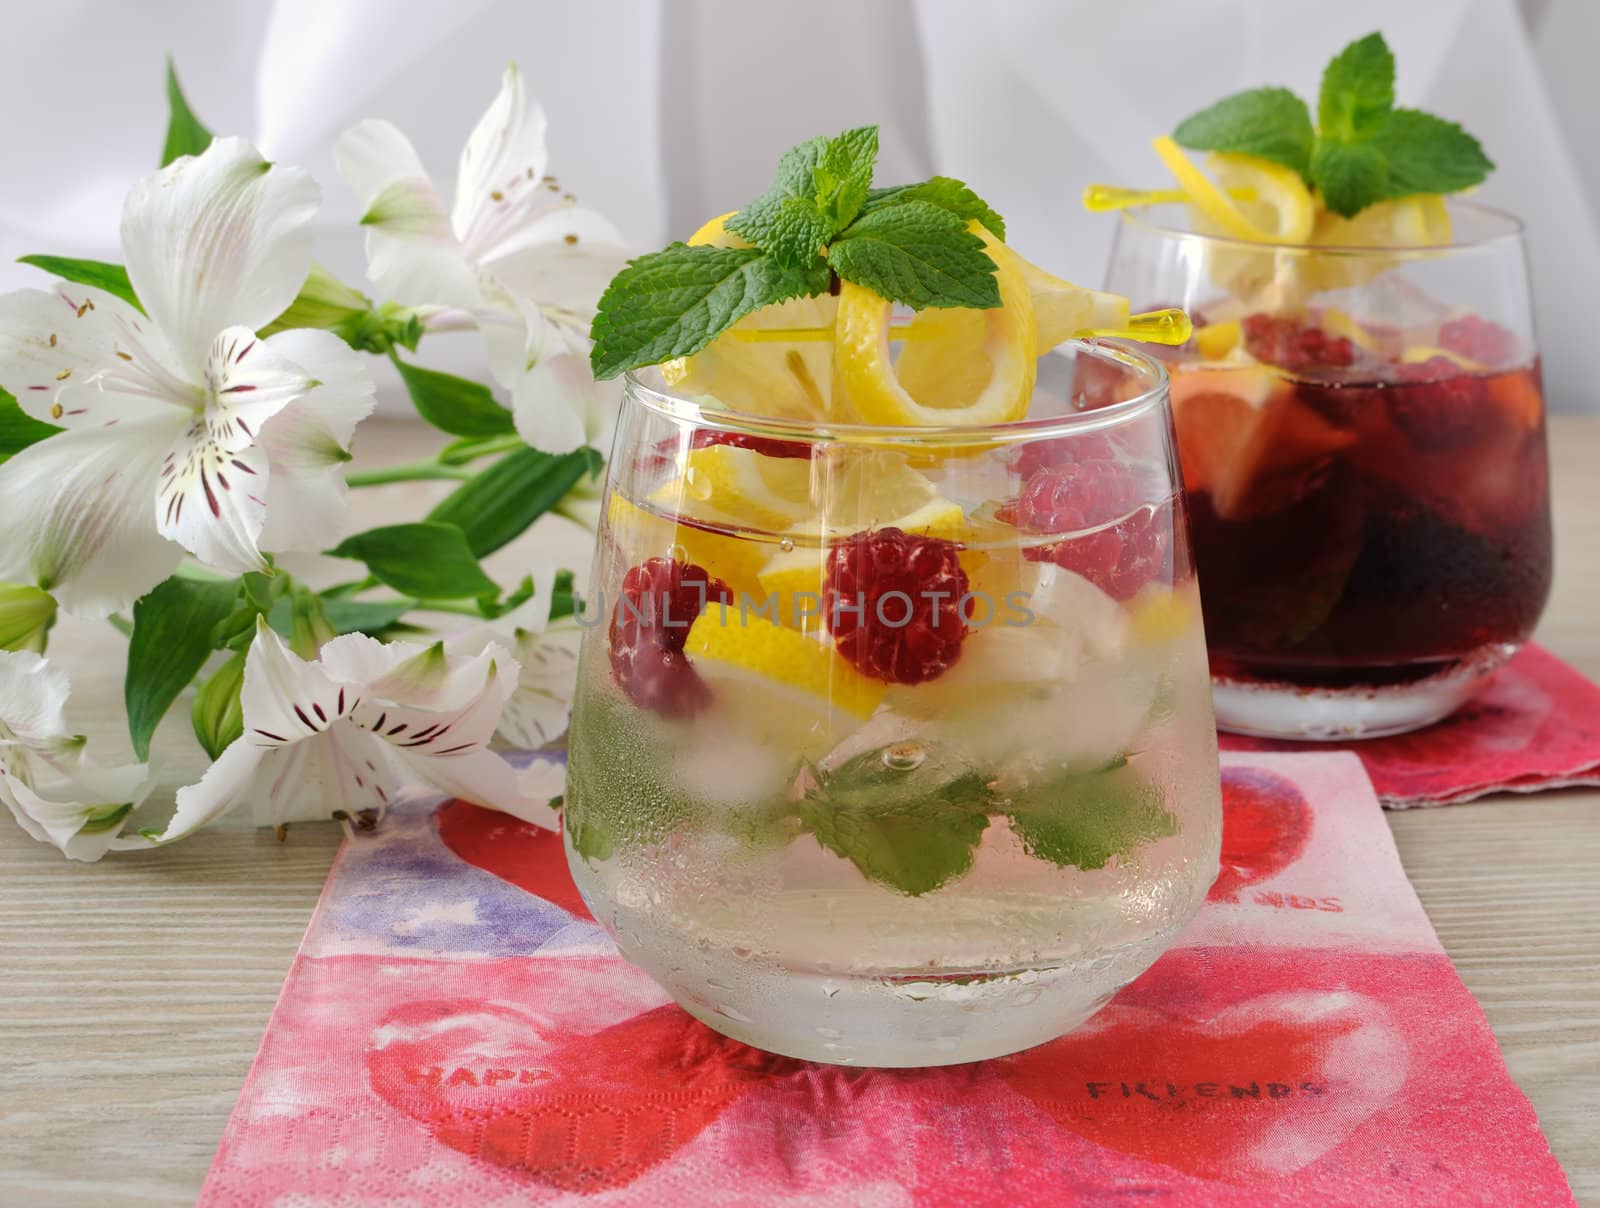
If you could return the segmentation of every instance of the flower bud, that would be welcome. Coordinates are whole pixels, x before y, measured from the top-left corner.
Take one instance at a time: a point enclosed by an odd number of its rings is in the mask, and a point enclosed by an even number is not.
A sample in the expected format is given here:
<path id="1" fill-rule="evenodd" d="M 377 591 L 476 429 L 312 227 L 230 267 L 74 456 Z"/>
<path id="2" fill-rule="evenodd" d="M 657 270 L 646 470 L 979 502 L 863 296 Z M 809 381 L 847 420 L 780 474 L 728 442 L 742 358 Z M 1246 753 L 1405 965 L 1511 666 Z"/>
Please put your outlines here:
<path id="1" fill-rule="evenodd" d="M 314 263 L 297 296 L 286 310 L 261 331 L 260 335 L 266 336 L 285 330 L 300 328 L 333 329 L 367 312 L 372 304 L 363 294 L 342 282 L 321 265 Z"/>
<path id="2" fill-rule="evenodd" d="M 47 593 L 35 587 L 0 582 L 0 650 L 44 652 L 47 634 L 55 620 L 57 608 L 54 599 Z"/>
<path id="3" fill-rule="evenodd" d="M 247 653 L 242 650 L 235 653 L 200 686 L 192 706 L 191 718 L 197 740 L 214 761 L 243 733 L 241 695 Z"/>

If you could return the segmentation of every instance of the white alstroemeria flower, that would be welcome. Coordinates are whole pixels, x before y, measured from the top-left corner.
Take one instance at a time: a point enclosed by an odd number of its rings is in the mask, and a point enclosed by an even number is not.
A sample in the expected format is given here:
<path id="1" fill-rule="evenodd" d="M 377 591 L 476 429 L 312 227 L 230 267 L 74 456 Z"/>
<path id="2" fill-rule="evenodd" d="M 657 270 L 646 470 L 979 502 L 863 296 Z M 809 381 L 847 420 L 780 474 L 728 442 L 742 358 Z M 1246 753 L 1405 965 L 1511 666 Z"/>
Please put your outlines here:
<path id="1" fill-rule="evenodd" d="M 556 570 L 552 567 L 539 567 L 533 571 L 534 593 L 525 604 L 497 619 L 460 632 L 447 640 L 447 648 L 461 654 L 475 654 L 501 643 L 509 644 L 521 666 L 520 674 L 502 712 L 496 733 L 507 745 L 520 750 L 540 750 L 560 740 L 567 731 L 577 675 L 577 659 L 582 630 L 573 618 L 549 619 Z"/>
<path id="2" fill-rule="evenodd" d="M 0 545 L 0 579 L 41 584 L 69 611 L 96 618 L 122 608 L 171 574 L 186 550 L 202 563 L 232 574 L 263 568 L 262 550 L 326 549 L 342 514 L 344 484 L 340 470 L 354 426 L 373 408 L 372 384 L 359 357 L 328 332 L 288 330 L 263 341 L 254 335 L 291 303 L 308 270 L 318 186 L 300 169 L 268 164 L 249 143 L 224 137 L 199 156 L 182 158 L 135 184 L 125 202 L 120 233 L 129 279 L 147 314 L 104 292 L 67 283 L 0 296 L 0 382 L 32 417 L 66 428 L 0 464 L 0 507 L 7 533 Z"/>
<path id="3" fill-rule="evenodd" d="M 111 849 L 132 846 L 135 841 L 119 836 L 126 818 L 142 801 L 152 787 L 146 764 L 98 768 L 84 758 L 84 739 L 69 734 L 63 718 L 69 687 L 67 675 L 33 652 L 0 652 L 0 797 L 29 836 L 54 845 L 71 859 L 94 862 Z"/>
<path id="4" fill-rule="evenodd" d="M 178 791 L 175 816 L 156 842 L 178 839 L 243 803 L 248 805 L 258 826 L 328 818 L 338 811 L 383 810 L 406 790 L 423 788 L 466 800 L 554 829 L 556 818 L 539 794 L 544 783 L 531 783 L 487 747 L 520 668 L 505 649 L 494 645 L 471 659 L 447 654 L 442 643 L 429 647 L 401 642 L 386 644 L 356 633 L 326 643 L 317 662 L 302 661 L 263 623 L 247 657 L 241 697 L 244 730 L 196 784 Z"/>
<path id="5" fill-rule="evenodd" d="M 615 227 L 597 213 L 577 205 L 546 172 L 545 114 L 529 96 L 514 64 L 504 74 L 501 89 L 470 135 L 460 157 L 453 206 L 446 207 L 406 135 L 386 120 L 365 120 L 343 133 L 335 147 L 338 170 L 362 204 L 369 277 L 386 297 L 403 305 L 444 307 L 466 313 L 484 333 L 492 375 L 511 393 L 517 431 L 530 446 L 557 453 L 608 440 L 621 388 L 615 383 L 595 383 L 588 366 L 588 331 L 601 293 L 628 258 Z"/>

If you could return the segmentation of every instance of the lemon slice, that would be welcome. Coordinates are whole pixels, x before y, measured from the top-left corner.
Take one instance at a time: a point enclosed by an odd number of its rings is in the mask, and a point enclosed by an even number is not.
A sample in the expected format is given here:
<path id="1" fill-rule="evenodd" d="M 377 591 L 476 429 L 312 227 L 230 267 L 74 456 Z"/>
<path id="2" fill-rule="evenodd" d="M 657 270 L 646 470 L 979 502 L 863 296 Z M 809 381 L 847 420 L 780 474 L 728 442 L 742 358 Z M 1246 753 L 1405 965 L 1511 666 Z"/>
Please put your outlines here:
<path id="1" fill-rule="evenodd" d="M 736 520 L 740 527 L 779 531 L 800 523 L 812 515 L 810 463 L 803 459 L 768 457 L 757 451 L 730 445 L 713 445 L 689 451 L 681 461 L 681 474 L 652 493 L 651 500 L 673 514 Z"/>
<path id="2" fill-rule="evenodd" d="M 685 652 L 712 689 L 715 699 L 744 723 L 773 724 L 823 737 L 847 724 L 846 719 L 863 720 L 871 716 L 883 698 L 887 685 L 863 676 L 828 644 L 748 612 L 741 614 L 730 608 L 723 619 L 715 609 L 707 611 L 691 629 Z"/>
<path id="3" fill-rule="evenodd" d="M 742 319 L 699 353 L 666 362 L 659 368 L 669 387 L 689 396 L 709 396 L 725 407 L 750 414 L 780 418 L 818 420 L 832 415 L 833 348 L 829 340 L 765 340 L 760 333 L 794 329 L 826 331 L 832 328 L 837 299 L 825 296 L 797 299 L 764 308 Z M 724 229 L 729 213 L 707 221 L 688 241 L 691 246 L 746 247 L 748 243 Z"/>
<path id="4" fill-rule="evenodd" d="M 713 576 L 724 580 L 735 593 L 759 594 L 758 574 L 769 554 L 760 543 L 676 521 L 634 505 L 619 494 L 613 494 L 606 513 L 610 535 L 629 565 L 653 556 L 673 557 L 701 566 Z M 731 518 L 706 516 L 697 518 L 706 522 L 732 525 Z"/>
<path id="5" fill-rule="evenodd" d="M 1128 324 L 1130 308 L 1128 299 L 1119 295 L 1088 289 L 1055 276 L 1012 252 L 1021 268 L 1034 310 L 1036 330 L 1035 349 L 1040 355 L 1082 332 L 1125 328 Z"/>
<path id="6" fill-rule="evenodd" d="M 920 348 L 913 362 L 914 380 L 927 392 L 931 384 L 955 378 L 960 387 L 934 389 L 921 400 L 900 380 L 891 353 L 891 302 L 852 282 L 842 283 L 836 319 L 834 353 L 839 377 L 854 415 L 866 423 L 908 426 L 960 424 L 979 425 L 1013 421 L 1027 415 L 1036 375 L 1037 332 L 1030 292 L 1018 258 L 979 223 L 968 224 L 995 263 L 1001 306 L 970 312 L 976 320 L 953 318 L 940 307 L 918 312 L 905 333 L 905 356 Z"/>
<path id="7" fill-rule="evenodd" d="M 1153 140 L 1154 149 L 1177 180 L 1198 214 L 1220 233 L 1246 241 L 1304 243 L 1312 232 L 1316 211 L 1314 198 L 1297 173 L 1289 168 L 1253 156 L 1213 153 L 1208 162 L 1218 177 L 1215 182 L 1199 169 L 1168 135 Z M 1236 201 L 1229 191 L 1251 190 L 1256 200 L 1248 202 Z"/>

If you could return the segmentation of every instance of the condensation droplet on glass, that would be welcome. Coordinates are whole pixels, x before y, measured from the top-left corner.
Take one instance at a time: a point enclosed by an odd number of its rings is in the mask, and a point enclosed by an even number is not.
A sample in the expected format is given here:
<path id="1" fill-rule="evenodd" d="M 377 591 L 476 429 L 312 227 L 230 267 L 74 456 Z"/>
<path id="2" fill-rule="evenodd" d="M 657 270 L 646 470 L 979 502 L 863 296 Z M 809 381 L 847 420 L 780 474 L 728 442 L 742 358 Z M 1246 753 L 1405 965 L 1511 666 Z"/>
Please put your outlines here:
<path id="1" fill-rule="evenodd" d="M 751 954 L 751 948 L 736 946 L 731 949 L 732 954 L 739 959 L 747 959 Z"/>
<path id="2" fill-rule="evenodd" d="M 680 562 L 688 562 L 688 552 L 684 546 L 680 544 L 673 544 L 667 548 L 666 555 L 671 559 Z"/>
<path id="3" fill-rule="evenodd" d="M 909 771 L 919 767 L 926 757 L 926 750 L 921 744 L 913 742 L 900 742 L 887 747 L 882 756 L 882 761 L 888 769 L 900 771 Z"/>
<path id="4" fill-rule="evenodd" d="M 781 551 L 785 553 L 791 553 L 795 548 L 795 542 L 791 539 L 786 537 L 780 540 L 779 546 Z"/>
<path id="5" fill-rule="evenodd" d="M 818 1026 L 814 1028 L 816 1034 L 826 1040 L 835 1041 L 842 1040 L 844 1034 L 838 1029 L 827 1026 Z"/>
<path id="6" fill-rule="evenodd" d="M 838 994 L 840 987 L 837 983 L 830 981 L 825 981 L 821 987 L 824 997 L 831 998 Z"/>
<path id="7" fill-rule="evenodd" d="M 751 1022 L 750 1017 L 737 1009 L 725 1004 L 717 1004 L 716 1009 L 717 1013 L 736 1021 L 746 1023 Z"/>

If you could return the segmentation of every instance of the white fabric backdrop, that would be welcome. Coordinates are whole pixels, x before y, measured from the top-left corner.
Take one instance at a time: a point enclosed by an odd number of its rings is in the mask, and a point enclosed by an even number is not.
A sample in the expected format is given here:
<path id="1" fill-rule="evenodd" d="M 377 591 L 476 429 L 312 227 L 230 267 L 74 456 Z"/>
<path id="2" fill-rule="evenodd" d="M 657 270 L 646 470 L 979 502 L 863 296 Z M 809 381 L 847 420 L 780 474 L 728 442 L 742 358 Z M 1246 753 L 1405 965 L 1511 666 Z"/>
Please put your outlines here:
<path id="1" fill-rule="evenodd" d="M 271 157 L 306 163 L 325 187 L 319 258 L 354 278 L 362 267 L 353 204 L 333 172 L 329 149 L 336 134 L 359 117 L 385 116 L 407 131 L 442 182 L 449 182 L 462 138 L 493 93 L 504 62 L 516 59 L 551 116 L 552 169 L 585 201 L 605 211 L 639 247 L 656 245 L 757 194 L 781 149 L 808 136 L 874 120 L 883 126 L 882 180 L 945 172 L 973 180 L 1006 217 L 1026 254 L 1069 277 L 1094 285 L 1103 271 L 1112 222 L 1080 210 L 1077 193 L 1088 180 L 1164 184 L 1147 140 L 1202 104 L 1238 87 L 1273 81 L 1313 95 L 1321 65 L 1342 42 L 1381 27 L 1398 53 L 1400 100 L 1452 116 L 1478 135 L 1500 167 L 1480 195 L 1527 220 L 1549 390 L 1557 407 L 1600 410 L 1587 368 L 1600 255 L 1600 95 L 1592 63 L 1600 42 L 1600 3 L 1587 0 L 1357 0 L 1123 0 L 874 0 L 813 0 L 802 6 L 729 0 L 247 0 L 6 0 L 7 39 L 0 49 L 0 165 L 0 289 L 36 282 L 37 272 L 9 261 L 31 250 L 114 258 L 121 193 L 157 159 L 166 117 L 160 64 L 170 50 L 195 108 L 214 129 L 253 136 Z"/>

